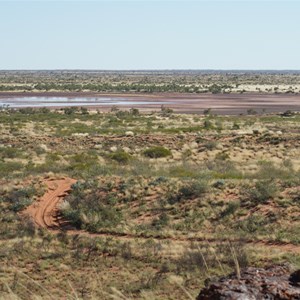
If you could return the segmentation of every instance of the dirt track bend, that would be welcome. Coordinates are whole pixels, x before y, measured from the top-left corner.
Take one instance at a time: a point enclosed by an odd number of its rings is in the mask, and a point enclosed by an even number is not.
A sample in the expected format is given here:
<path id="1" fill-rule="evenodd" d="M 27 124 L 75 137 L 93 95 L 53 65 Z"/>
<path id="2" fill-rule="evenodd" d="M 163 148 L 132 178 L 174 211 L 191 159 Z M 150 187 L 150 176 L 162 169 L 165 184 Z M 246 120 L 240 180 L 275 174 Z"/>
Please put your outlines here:
<path id="1" fill-rule="evenodd" d="M 60 179 L 46 179 L 44 182 L 48 189 L 46 193 L 41 197 L 39 201 L 34 203 L 28 207 L 23 213 L 31 216 L 37 226 L 50 229 L 56 228 L 60 225 L 57 220 L 58 210 L 57 205 L 61 199 L 66 196 L 71 189 L 72 184 L 76 183 L 76 180 L 69 178 L 64 178 Z"/>
<path id="2" fill-rule="evenodd" d="M 58 204 L 68 193 L 71 189 L 71 186 L 77 181 L 74 179 L 64 177 L 60 179 L 46 179 L 44 182 L 48 189 L 44 195 L 36 202 L 27 207 L 22 214 L 25 215 L 30 216 L 38 227 L 42 227 L 57 233 L 61 230 L 65 229 L 65 222 L 63 222 L 59 219 Z M 276 249 L 287 252 L 300 253 L 300 245 L 297 245 L 289 243 L 260 240 L 256 241 L 256 240 L 229 239 L 215 238 L 191 237 L 150 237 L 156 240 L 170 240 L 178 243 L 189 242 L 207 242 L 211 243 L 224 242 L 243 242 L 250 245 L 264 246 L 265 247 Z M 108 231 L 96 233 L 89 233 L 85 231 L 73 229 L 66 230 L 66 234 L 74 235 L 81 234 L 93 237 L 100 236 L 107 236 L 116 237 L 124 239 L 147 239 L 148 237 L 141 235 L 111 232 Z"/>

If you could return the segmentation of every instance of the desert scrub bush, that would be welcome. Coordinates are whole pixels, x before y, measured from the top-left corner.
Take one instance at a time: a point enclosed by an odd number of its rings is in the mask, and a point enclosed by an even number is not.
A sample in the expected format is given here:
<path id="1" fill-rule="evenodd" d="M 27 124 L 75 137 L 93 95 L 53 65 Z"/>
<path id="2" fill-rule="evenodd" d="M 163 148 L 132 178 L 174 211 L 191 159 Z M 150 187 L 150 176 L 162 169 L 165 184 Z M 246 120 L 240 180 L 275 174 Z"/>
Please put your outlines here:
<path id="1" fill-rule="evenodd" d="M 115 152 L 108 155 L 109 158 L 113 160 L 119 162 L 117 163 L 125 164 L 129 162 L 132 158 L 132 156 L 124 151 L 120 150 L 120 151 Z"/>
<path id="2" fill-rule="evenodd" d="M 33 198 L 37 191 L 36 190 L 34 186 L 30 186 L 25 188 L 10 191 L 3 199 L 3 201 L 9 203 L 9 209 L 15 212 L 21 211 L 22 210 L 31 204 L 33 200 Z"/>
<path id="3" fill-rule="evenodd" d="M 159 217 L 154 219 L 151 224 L 151 225 L 156 228 L 154 229 L 161 230 L 164 226 L 168 225 L 169 221 L 169 219 L 168 215 L 164 212 L 160 214 Z"/>
<path id="4" fill-rule="evenodd" d="M 216 179 L 243 179 L 243 175 L 239 170 L 238 171 L 233 161 L 227 160 L 217 160 L 217 159 L 213 161 L 208 161 L 206 164 L 207 169 L 211 172 L 211 176 Z"/>
<path id="5" fill-rule="evenodd" d="M 196 181 L 188 182 L 179 188 L 178 192 L 174 194 L 172 194 L 168 197 L 168 201 L 170 204 L 174 204 L 178 202 L 180 202 L 187 199 L 194 199 L 199 197 L 208 191 L 208 185 L 207 181 L 203 180 L 198 180 Z"/>
<path id="6" fill-rule="evenodd" d="M 225 181 L 223 180 L 218 180 L 212 184 L 212 187 L 219 189 L 223 189 L 225 186 Z"/>
<path id="7" fill-rule="evenodd" d="M 150 182 L 149 181 L 149 186 L 158 186 L 167 182 L 168 180 L 169 179 L 163 176 L 160 176 L 158 177 Z"/>
<path id="8" fill-rule="evenodd" d="M 264 216 L 258 215 L 252 215 L 247 218 L 243 220 L 237 222 L 234 226 L 234 228 L 241 230 L 244 232 L 252 234 L 253 233 L 255 233 L 263 231 L 265 232 L 266 230 L 265 226 L 267 225 L 268 221 Z"/>
<path id="9" fill-rule="evenodd" d="M 0 158 L 15 158 L 22 157 L 24 153 L 19 149 L 18 148 L 10 147 L 0 147 Z"/>
<path id="10" fill-rule="evenodd" d="M 209 120 L 207 119 L 205 120 L 203 125 L 205 129 L 213 129 L 214 128 L 213 123 Z"/>
<path id="11" fill-rule="evenodd" d="M 217 142 L 213 141 L 208 141 L 201 146 L 204 148 L 203 150 L 207 149 L 205 150 L 207 150 L 211 151 L 215 149 L 216 149 L 217 145 Z"/>
<path id="12" fill-rule="evenodd" d="M 166 157 L 171 155 L 171 151 L 168 149 L 162 146 L 157 146 L 146 149 L 143 153 L 144 155 L 145 156 L 151 158 L 159 158 Z"/>
<path id="13" fill-rule="evenodd" d="M 225 217 L 233 215 L 240 207 L 240 202 L 238 201 L 232 201 L 228 203 L 226 208 L 220 213 L 220 217 L 222 218 L 226 218 Z"/>
<path id="14" fill-rule="evenodd" d="M 246 199 L 251 202 L 258 203 L 265 203 L 276 196 L 278 192 L 278 189 L 275 181 L 271 179 L 272 180 L 268 180 L 260 181 L 256 182 L 254 188 L 245 190 Z"/>
<path id="15" fill-rule="evenodd" d="M 23 164 L 18 162 L 1 162 L 0 160 L 0 178 L 4 178 L 13 177 L 13 173 L 16 171 L 19 171 L 23 169 Z"/>
<path id="16" fill-rule="evenodd" d="M 259 164 L 259 170 L 252 176 L 255 178 L 265 180 L 269 179 L 269 178 L 286 180 L 290 179 L 294 179 L 296 174 L 295 173 L 293 169 L 293 165 L 286 160 L 285 160 L 282 165 L 278 166 L 280 167 L 275 166 L 273 162 L 267 161 L 260 161 Z"/>
<path id="17" fill-rule="evenodd" d="M 234 122 L 231 129 L 233 130 L 237 130 L 240 129 L 240 125 L 236 122 Z"/>
<path id="18" fill-rule="evenodd" d="M 113 195 L 109 193 L 104 194 L 99 185 L 96 181 L 90 180 L 91 181 L 80 182 L 73 185 L 71 194 L 66 198 L 64 203 L 61 205 L 60 209 L 63 215 L 75 226 L 81 229 L 84 229 L 95 233 L 103 228 L 114 228 L 122 221 L 122 213 L 115 206 L 117 199 L 113 197 Z"/>
<path id="19" fill-rule="evenodd" d="M 98 160 L 96 154 L 92 153 L 79 153 L 70 157 L 70 163 L 69 168 L 70 170 L 79 171 L 83 171 L 88 169 L 97 164 Z"/>

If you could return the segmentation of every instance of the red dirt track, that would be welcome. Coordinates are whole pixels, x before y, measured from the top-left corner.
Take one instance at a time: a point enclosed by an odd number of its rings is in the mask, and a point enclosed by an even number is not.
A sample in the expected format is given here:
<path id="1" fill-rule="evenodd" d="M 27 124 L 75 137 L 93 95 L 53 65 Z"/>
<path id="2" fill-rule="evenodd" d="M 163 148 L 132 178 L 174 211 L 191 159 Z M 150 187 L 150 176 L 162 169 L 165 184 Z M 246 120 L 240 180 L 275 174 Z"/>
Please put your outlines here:
<path id="1" fill-rule="evenodd" d="M 55 233 L 57 233 L 63 230 L 70 235 L 75 235 L 79 234 L 92 237 L 102 236 L 115 237 L 121 239 L 147 239 L 148 237 L 140 235 L 112 232 L 107 231 L 96 233 L 91 233 L 66 226 L 68 224 L 59 218 L 58 204 L 68 193 L 71 189 L 72 184 L 76 183 L 76 179 L 66 178 L 59 179 L 45 179 L 44 182 L 48 189 L 44 195 L 39 200 L 39 201 L 32 204 L 21 213 L 32 218 L 37 227 L 45 228 Z M 197 242 L 206 242 L 213 243 L 222 242 L 226 243 L 231 242 L 242 242 L 254 246 L 261 246 L 287 252 L 296 253 L 300 253 L 300 245 L 288 243 L 260 240 L 256 240 L 226 239 L 194 237 L 162 237 L 160 236 L 153 238 L 159 240 L 167 240 L 178 243 Z"/>
<path id="2" fill-rule="evenodd" d="M 28 207 L 23 213 L 27 215 L 31 216 L 37 226 L 50 229 L 59 227 L 59 224 L 57 220 L 58 210 L 57 206 L 59 202 L 71 189 L 72 184 L 76 183 L 76 180 L 68 178 L 63 178 L 61 179 L 46 179 L 44 182 L 48 189 L 46 193 L 42 196 L 38 202 L 34 203 Z"/>

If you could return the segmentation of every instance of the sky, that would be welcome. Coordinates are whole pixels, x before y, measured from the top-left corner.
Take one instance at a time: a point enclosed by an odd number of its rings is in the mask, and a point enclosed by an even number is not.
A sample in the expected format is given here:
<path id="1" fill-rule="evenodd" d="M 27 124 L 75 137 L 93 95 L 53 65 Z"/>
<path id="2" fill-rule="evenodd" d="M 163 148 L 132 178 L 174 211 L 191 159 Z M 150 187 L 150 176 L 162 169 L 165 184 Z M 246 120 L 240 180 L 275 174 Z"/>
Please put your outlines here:
<path id="1" fill-rule="evenodd" d="M 114 70 L 169 69 L 242 69 L 262 70 L 281 69 L 300 70 L 300 1 L 237 1 L 203 1 L 199 0 L 165 1 L 154 0 L 150 1 L 103 1 L 44 1 L 8 1 L 0 0 L 0 70 L 19 69 L 91 69 Z"/>

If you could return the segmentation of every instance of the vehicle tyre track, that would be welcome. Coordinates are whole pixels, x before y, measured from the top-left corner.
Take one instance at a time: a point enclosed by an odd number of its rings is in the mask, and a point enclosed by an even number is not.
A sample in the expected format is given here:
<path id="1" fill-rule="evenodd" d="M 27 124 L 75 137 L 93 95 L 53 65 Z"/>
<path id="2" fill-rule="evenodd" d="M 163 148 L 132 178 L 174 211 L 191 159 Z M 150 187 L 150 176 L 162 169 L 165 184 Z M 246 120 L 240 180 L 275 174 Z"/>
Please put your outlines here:
<path id="1" fill-rule="evenodd" d="M 76 180 L 69 178 L 64 178 L 60 179 L 46 179 L 44 182 L 48 189 L 46 193 L 42 196 L 38 202 L 36 202 L 29 206 L 27 208 L 23 213 L 24 214 L 31 216 L 37 226 L 44 228 L 52 229 L 60 227 L 57 221 L 58 208 L 57 206 L 63 196 L 67 195 L 67 194 L 71 189 L 72 184 L 76 183 Z"/>
<path id="2" fill-rule="evenodd" d="M 114 237 L 121 239 L 142 239 L 146 240 L 150 238 L 156 240 L 167 240 L 179 243 L 196 242 L 218 243 L 239 242 L 254 246 L 261 246 L 276 249 L 287 252 L 300 253 L 300 245 L 296 245 L 291 243 L 279 242 L 263 240 L 237 239 L 216 238 L 194 237 L 176 237 L 154 236 L 149 236 L 109 231 L 104 231 L 96 233 L 89 233 L 89 232 L 73 228 L 71 229 L 67 229 L 67 222 L 59 217 L 58 203 L 70 192 L 72 185 L 77 182 L 75 179 L 67 178 L 63 178 L 59 179 L 46 179 L 44 182 L 48 189 L 44 195 L 40 199 L 40 200 L 32 204 L 25 209 L 22 214 L 25 215 L 29 215 L 37 226 L 50 230 L 55 233 L 61 232 L 63 230 L 69 235 L 81 235 L 93 237 L 101 236 Z"/>

